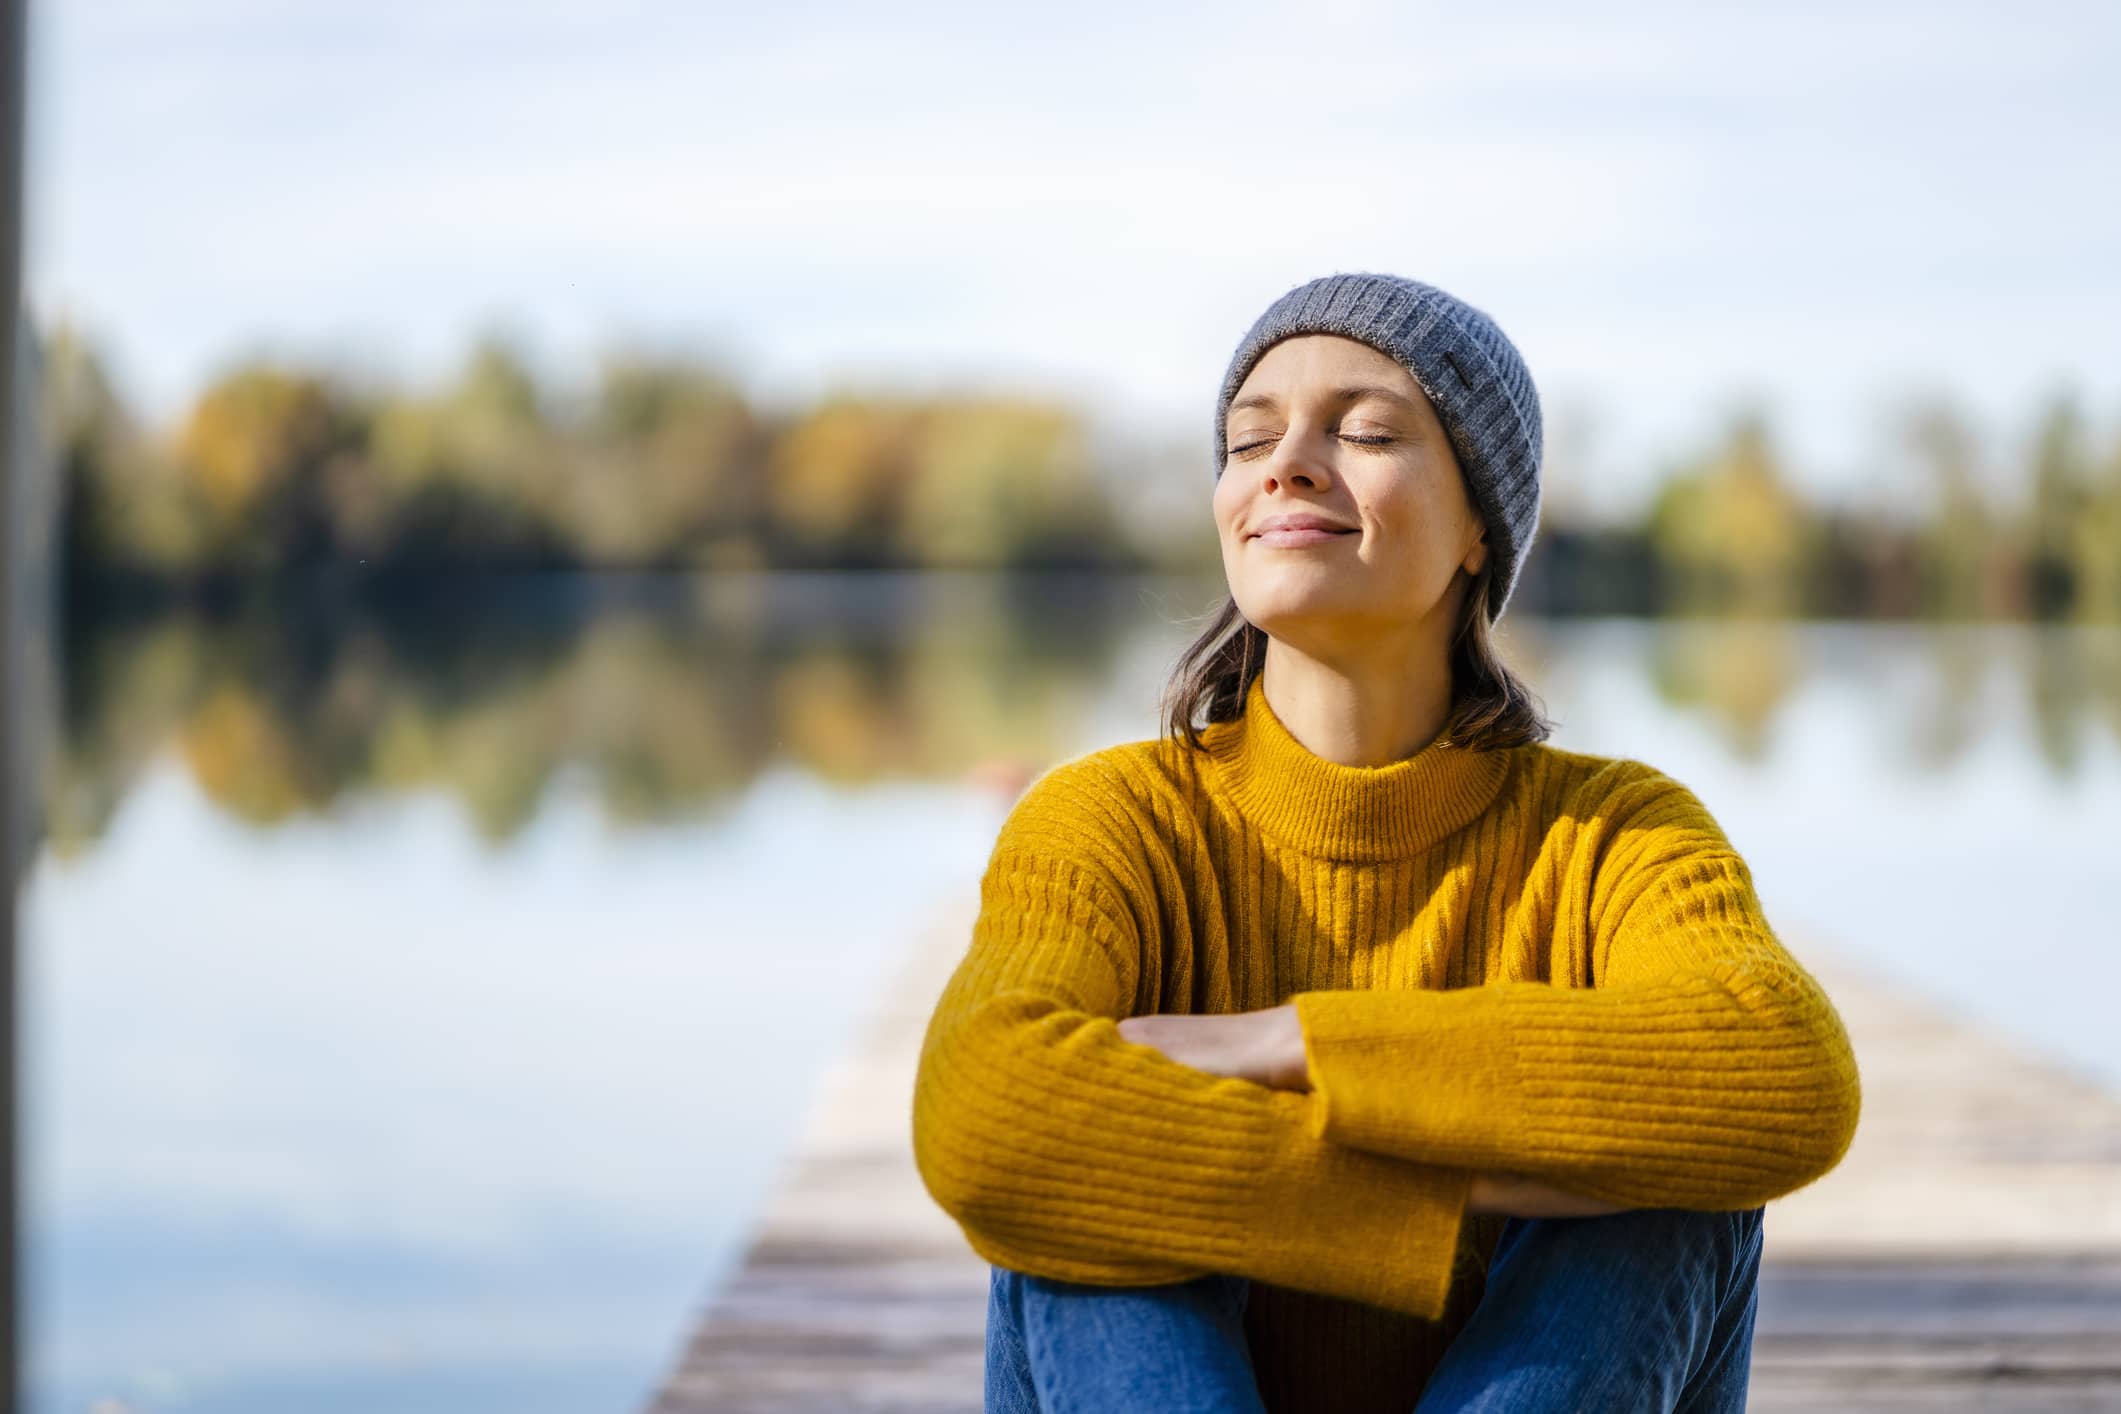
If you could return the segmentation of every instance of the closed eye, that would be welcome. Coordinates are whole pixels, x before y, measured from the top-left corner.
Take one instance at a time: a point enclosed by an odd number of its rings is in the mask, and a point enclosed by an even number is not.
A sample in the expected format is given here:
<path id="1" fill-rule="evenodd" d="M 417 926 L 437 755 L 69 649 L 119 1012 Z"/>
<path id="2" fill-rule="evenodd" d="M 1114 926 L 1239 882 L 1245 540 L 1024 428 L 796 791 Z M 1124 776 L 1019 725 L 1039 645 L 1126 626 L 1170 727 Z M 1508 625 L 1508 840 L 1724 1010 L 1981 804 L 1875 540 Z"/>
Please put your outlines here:
<path id="1" fill-rule="evenodd" d="M 1371 447 L 1379 447 L 1391 445 L 1399 439 L 1394 437 L 1381 435 L 1361 436 L 1350 434 L 1339 434 L 1341 440 Z M 1272 439 L 1266 439 L 1261 441 L 1230 447 L 1227 454 L 1233 457 L 1245 455 L 1255 450 L 1271 445 Z"/>

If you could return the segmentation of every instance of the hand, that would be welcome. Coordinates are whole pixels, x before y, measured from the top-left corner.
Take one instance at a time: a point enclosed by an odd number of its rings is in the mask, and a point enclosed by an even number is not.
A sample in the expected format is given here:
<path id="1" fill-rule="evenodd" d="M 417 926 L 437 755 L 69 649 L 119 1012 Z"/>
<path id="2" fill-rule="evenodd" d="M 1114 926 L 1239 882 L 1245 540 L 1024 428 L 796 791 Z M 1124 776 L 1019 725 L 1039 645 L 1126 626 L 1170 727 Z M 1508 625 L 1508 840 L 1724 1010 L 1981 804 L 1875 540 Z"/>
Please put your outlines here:
<path id="1" fill-rule="evenodd" d="M 1621 1206 L 1569 1192 L 1514 1173 L 1475 1173 L 1469 1190 L 1466 1212 L 1477 1215 L 1498 1215 L 1533 1218 L 1598 1216 L 1627 1210 Z"/>
<path id="2" fill-rule="evenodd" d="M 1152 1047 L 1179 1063 L 1213 1074 L 1245 1079 L 1272 1088 L 1305 1091 L 1310 1090 L 1302 1032 L 1294 1005 L 1223 1015 L 1158 1014 L 1125 1018 L 1117 1024 L 1122 1039 Z"/>

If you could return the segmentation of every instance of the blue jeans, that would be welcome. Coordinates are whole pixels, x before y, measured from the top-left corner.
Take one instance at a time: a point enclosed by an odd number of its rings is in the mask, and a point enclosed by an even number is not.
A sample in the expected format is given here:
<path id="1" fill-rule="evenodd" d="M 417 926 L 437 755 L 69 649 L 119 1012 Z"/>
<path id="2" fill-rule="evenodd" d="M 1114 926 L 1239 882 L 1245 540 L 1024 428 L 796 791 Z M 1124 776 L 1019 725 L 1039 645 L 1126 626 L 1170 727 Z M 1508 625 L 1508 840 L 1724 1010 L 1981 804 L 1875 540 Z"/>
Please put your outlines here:
<path id="1" fill-rule="evenodd" d="M 1742 1411 L 1746 1402 L 1763 1230 L 1763 1211 L 1640 1209 L 1593 1217 L 1508 1220 L 1500 1233 L 1481 1298 L 1447 1349 L 1411 1414 L 1459 1414 L 1463 1411 L 1683 1411 L 1694 1414 Z M 985 1375 L 985 1414 L 1233 1414 L 1263 1411 L 1242 1324 L 1250 1282 L 1220 1273 L 1165 1286 L 1109 1287 L 1052 1280 L 991 1268 Z"/>

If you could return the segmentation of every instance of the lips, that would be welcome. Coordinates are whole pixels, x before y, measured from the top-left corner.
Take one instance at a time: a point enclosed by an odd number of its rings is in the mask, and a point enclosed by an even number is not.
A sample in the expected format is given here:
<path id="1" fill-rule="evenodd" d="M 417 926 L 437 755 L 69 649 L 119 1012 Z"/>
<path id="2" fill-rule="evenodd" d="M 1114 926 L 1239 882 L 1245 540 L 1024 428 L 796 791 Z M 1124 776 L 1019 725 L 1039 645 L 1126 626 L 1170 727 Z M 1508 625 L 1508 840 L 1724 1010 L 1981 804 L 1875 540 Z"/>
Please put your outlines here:
<path id="1" fill-rule="evenodd" d="M 1269 517 L 1261 522 L 1252 533 L 1255 538 L 1279 531 L 1313 530 L 1334 533 L 1354 533 L 1355 528 L 1314 513 L 1286 513 Z"/>
<path id="2" fill-rule="evenodd" d="M 1354 529 L 1318 524 L 1305 524 L 1260 530 L 1251 537 L 1254 542 L 1271 547 L 1297 547 L 1324 544 L 1352 536 L 1357 533 Z"/>

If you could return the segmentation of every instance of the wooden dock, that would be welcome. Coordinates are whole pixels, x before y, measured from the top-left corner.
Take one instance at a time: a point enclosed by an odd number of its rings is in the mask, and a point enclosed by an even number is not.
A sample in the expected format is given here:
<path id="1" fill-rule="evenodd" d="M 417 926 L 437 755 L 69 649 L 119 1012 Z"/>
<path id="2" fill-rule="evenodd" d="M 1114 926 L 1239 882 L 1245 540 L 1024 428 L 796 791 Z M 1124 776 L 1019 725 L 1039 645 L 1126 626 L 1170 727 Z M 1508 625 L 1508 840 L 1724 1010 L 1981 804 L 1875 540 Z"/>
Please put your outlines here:
<path id="1" fill-rule="evenodd" d="M 1865 1109 L 1857 1140 L 1839 1168 L 1818 1183 L 1770 1206 L 1750 1408 L 1757 1410 L 2121 1410 L 2121 1099 L 1901 995 L 1880 979 L 1795 939 L 1791 947 L 1828 988 L 1850 1029 L 1865 1079 Z M 987 1268 L 922 1188 L 908 1148 L 912 1078 L 929 1011 L 970 935 L 971 902 L 936 922 L 868 1022 L 862 1043 L 829 1072 L 740 1269 L 713 1298 L 649 1409 L 651 1414 L 976 1414 L 981 1403 Z"/>

